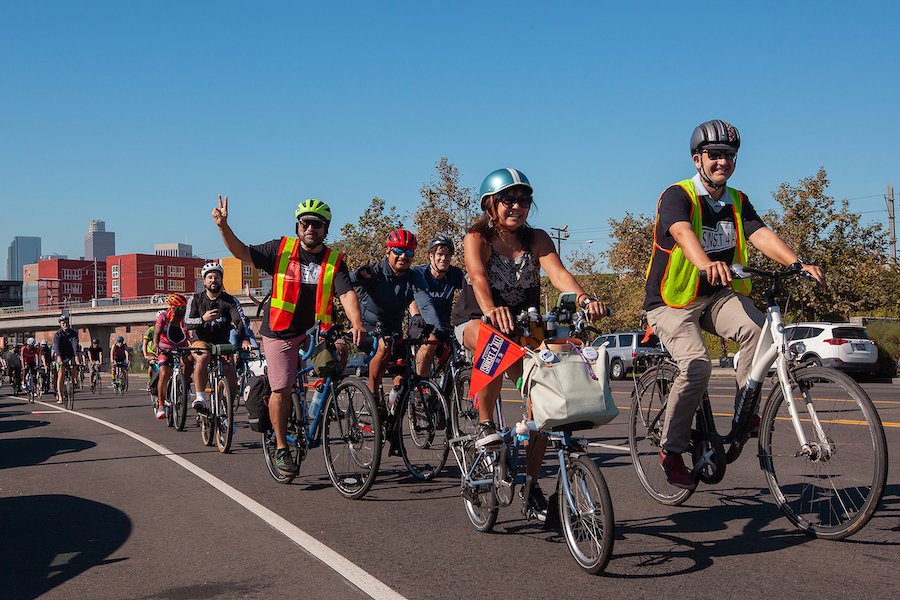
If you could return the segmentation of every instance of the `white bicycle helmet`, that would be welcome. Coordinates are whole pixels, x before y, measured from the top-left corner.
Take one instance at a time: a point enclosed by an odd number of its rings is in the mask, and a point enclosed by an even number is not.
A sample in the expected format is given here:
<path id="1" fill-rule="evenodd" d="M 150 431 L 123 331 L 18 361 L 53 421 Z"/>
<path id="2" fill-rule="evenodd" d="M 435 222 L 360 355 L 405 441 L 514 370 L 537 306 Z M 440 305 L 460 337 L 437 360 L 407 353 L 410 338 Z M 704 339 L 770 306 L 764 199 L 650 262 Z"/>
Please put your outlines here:
<path id="1" fill-rule="evenodd" d="M 209 272 L 217 271 L 220 275 L 224 277 L 224 270 L 220 263 L 216 261 L 212 261 L 206 263 L 203 267 L 201 273 L 201 277 L 204 278 Z"/>

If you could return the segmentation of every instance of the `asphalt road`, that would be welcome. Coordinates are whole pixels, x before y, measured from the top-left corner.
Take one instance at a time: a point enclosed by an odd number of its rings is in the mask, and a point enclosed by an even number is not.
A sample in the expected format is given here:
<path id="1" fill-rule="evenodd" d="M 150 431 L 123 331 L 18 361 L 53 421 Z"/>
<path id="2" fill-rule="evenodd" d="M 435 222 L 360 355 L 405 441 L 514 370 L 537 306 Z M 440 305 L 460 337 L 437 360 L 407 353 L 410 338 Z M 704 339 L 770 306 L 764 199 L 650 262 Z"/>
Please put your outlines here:
<path id="1" fill-rule="evenodd" d="M 257 435 L 248 429 L 242 409 L 231 455 L 204 447 L 191 417 L 186 431 L 178 432 L 153 419 L 140 378 L 134 378 L 127 396 L 77 394 L 75 415 L 51 403 L 33 405 L 0 391 L 0 598 L 364 598 L 503 598 L 512 596 L 570 598 L 614 597 L 767 598 L 814 596 L 818 598 L 899 597 L 896 569 L 900 561 L 900 458 L 900 384 L 865 383 L 884 421 L 891 455 L 887 492 L 879 511 L 864 531 L 844 542 L 817 541 L 793 529 L 772 501 L 762 472 L 750 452 L 730 466 L 724 482 L 702 488 L 681 508 L 658 505 L 639 486 L 627 450 L 626 410 L 611 424 L 587 434 L 596 444 L 592 452 L 612 492 L 616 521 L 615 552 L 604 574 L 593 578 L 579 571 L 559 534 L 522 519 L 516 504 L 502 511 L 494 534 L 477 534 L 466 517 L 458 493 L 458 471 L 451 456 L 446 474 L 429 483 L 416 483 L 406 474 L 401 459 L 384 457 L 378 481 L 363 501 L 344 500 L 331 488 L 320 450 L 312 450 L 293 485 L 275 484 L 264 465 Z M 728 379 L 714 379 L 710 389 L 716 412 L 727 412 L 734 387 Z M 617 405 L 627 409 L 630 381 L 613 382 Z M 519 404 L 507 401 L 504 411 L 513 419 Z M 546 462 L 544 477 L 553 477 L 552 461 Z M 86 416 L 119 426 L 119 431 Z"/>

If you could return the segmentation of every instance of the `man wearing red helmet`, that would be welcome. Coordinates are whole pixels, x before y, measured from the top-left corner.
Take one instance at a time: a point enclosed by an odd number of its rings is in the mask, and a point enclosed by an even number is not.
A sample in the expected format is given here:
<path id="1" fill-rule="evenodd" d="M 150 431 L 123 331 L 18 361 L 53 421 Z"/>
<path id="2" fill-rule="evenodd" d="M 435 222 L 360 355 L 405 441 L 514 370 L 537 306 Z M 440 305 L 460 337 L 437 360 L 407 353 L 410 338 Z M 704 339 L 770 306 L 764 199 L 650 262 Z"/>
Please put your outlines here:
<path id="1" fill-rule="evenodd" d="M 410 269 L 417 245 L 416 236 L 408 230 L 398 228 L 388 234 L 386 256 L 379 264 L 363 266 L 351 275 L 351 282 L 358 287 L 363 321 L 368 332 L 380 324 L 384 336 L 402 332 L 403 320 L 411 303 L 415 301 L 422 319 L 436 329 L 440 329 L 440 321 L 431 299 L 426 282 L 421 273 Z M 369 387 L 373 394 L 377 391 L 387 366 L 389 348 L 387 344 L 379 344 L 376 354 L 372 358 L 369 365 Z"/>
<path id="2" fill-rule="evenodd" d="M 712 120 L 695 127 L 689 146 L 697 174 L 668 187 L 659 198 L 651 259 L 648 267 L 644 306 L 649 324 L 679 365 L 679 373 L 670 390 L 660 446 L 660 464 L 670 484 L 683 489 L 692 489 L 697 483 L 680 455 L 689 449 L 693 417 L 711 375 L 711 362 L 702 334 L 702 329 L 739 342 L 746 356 L 752 356 L 760 337 L 764 317 L 747 296 L 750 290 L 749 280 L 733 280 L 729 265 L 735 263 L 746 264 L 748 259 L 747 241 L 770 259 L 783 265 L 798 264 L 823 286 L 824 274 L 820 268 L 807 264 L 776 234 L 765 226 L 745 194 L 726 185 L 735 168 L 741 138 L 736 127 L 722 120 Z M 740 361 L 737 376 L 739 386 L 745 386 L 752 361 Z M 759 428 L 759 417 L 754 414 L 750 428 Z"/>

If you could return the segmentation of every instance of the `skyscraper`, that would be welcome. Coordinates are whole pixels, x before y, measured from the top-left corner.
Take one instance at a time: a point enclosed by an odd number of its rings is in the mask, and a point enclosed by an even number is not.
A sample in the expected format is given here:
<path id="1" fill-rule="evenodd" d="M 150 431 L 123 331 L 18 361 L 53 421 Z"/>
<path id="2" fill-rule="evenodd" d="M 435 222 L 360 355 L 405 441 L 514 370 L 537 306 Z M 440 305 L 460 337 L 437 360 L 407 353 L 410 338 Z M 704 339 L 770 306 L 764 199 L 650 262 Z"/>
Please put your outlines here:
<path id="1" fill-rule="evenodd" d="M 37 262 L 41 253 L 41 237 L 19 236 L 15 236 L 10 244 L 8 249 L 7 270 L 7 279 L 15 281 L 23 281 L 23 269 L 24 265 Z"/>
<path id="2" fill-rule="evenodd" d="M 92 220 L 89 224 L 89 228 L 84 240 L 84 256 L 85 260 L 90 260 L 105 261 L 108 256 L 115 255 L 115 233 L 105 231 L 105 222 L 101 220 Z"/>

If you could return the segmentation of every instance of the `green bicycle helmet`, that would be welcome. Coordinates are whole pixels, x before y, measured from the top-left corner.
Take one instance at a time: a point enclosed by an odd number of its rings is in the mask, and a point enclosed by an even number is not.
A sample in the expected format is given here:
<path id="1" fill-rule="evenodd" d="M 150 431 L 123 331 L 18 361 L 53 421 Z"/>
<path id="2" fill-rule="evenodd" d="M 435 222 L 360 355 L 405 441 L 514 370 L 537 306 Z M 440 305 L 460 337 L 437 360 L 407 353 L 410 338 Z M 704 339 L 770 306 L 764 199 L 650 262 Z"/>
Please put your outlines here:
<path id="1" fill-rule="evenodd" d="M 502 168 L 492 172 L 483 180 L 480 190 L 480 200 L 482 210 L 487 210 L 486 199 L 490 196 L 511 187 L 520 185 L 534 191 L 527 177 L 522 172 L 512 168 Z"/>
<path id="2" fill-rule="evenodd" d="M 316 199 L 307 199 L 299 204 L 295 212 L 295 217 L 298 221 L 303 215 L 314 215 L 324 220 L 328 225 L 333 217 L 329 206 L 325 203 Z"/>

